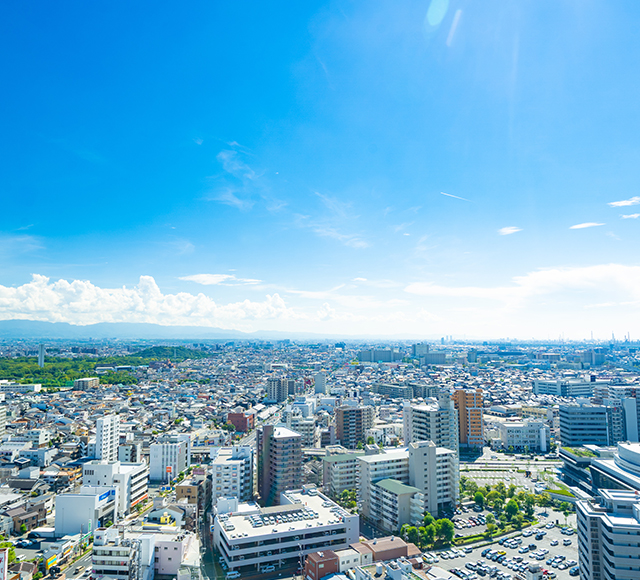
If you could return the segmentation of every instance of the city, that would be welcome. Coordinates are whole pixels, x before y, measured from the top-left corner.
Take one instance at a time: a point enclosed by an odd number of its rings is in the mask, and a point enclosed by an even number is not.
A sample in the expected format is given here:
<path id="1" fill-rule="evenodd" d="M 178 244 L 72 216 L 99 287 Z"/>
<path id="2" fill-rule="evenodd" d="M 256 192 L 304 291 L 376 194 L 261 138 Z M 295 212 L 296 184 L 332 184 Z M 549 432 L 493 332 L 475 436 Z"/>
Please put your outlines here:
<path id="1" fill-rule="evenodd" d="M 595 578 L 599 565 L 614 570 L 618 579 L 635 575 L 614 537 L 640 528 L 640 441 L 640 346 L 626 342 L 593 345 L 504 343 L 467 344 L 443 339 L 437 342 L 382 344 L 276 341 L 144 344 L 135 342 L 3 341 L 1 366 L 8 378 L 1 379 L 0 521 L 9 551 L 9 573 L 93 580 L 280 578 L 376 578 L 383 570 L 394 579 L 410 573 L 425 579 L 496 577 L 500 579 Z M 40 383 L 17 380 L 16 372 L 43 379 Z"/>

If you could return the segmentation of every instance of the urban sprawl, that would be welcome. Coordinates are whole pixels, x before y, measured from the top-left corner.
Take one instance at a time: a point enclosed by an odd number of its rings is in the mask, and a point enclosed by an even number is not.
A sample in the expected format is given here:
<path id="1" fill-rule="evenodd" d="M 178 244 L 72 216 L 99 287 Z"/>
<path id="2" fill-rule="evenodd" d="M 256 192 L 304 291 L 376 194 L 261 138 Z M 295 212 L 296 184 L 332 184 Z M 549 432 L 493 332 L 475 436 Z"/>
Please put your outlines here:
<path id="1" fill-rule="evenodd" d="M 100 580 L 187 580 L 304 578 L 310 580 L 418 580 L 455 579 L 540 580 L 577 577 L 592 580 L 640 580 L 640 347 L 629 342 L 591 343 L 467 343 L 444 339 L 436 342 L 371 344 L 360 342 L 232 341 L 144 343 L 140 341 L 4 341 L 0 346 L 0 564 L 9 580 L 65 579 Z"/>

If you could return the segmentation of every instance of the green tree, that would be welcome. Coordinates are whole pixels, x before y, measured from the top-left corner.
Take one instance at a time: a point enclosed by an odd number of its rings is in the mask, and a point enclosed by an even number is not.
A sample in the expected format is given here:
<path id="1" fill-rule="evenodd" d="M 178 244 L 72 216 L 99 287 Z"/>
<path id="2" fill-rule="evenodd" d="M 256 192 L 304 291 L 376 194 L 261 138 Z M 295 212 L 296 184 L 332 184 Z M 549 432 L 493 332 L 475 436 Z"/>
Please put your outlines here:
<path id="1" fill-rule="evenodd" d="M 434 524 L 435 520 L 435 519 L 429 512 L 425 512 L 423 519 L 423 525 L 426 527 L 432 524 Z"/>
<path id="2" fill-rule="evenodd" d="M 552 503 L 552 499 L 549 493 L 545 492 L 543 492 L 543 493 L 537 496 L 536 497 L 537 502 L 540 507 L 549 507 Z"/>
<path id="3" fill-rule="evenodd" d="M 512 498 L 514 497 L 517 491 L 517 487 L 513 484 L 511 484 L 508 489 L 507 492 L 507 497 Z"/>
<path id="4" fill-rule="evenodd" d="M 15 549 L 14 545 L 10 542 L 0 542 L 0 548 L 8 548 L 8 559 L 9 563 L 10 563 L 14 562 L 16 558 Z"/>
<path id="5" fill-rule="evenodd" d="M 498 492 L 503 499 L 506 495 L 506 487 L 504 483 L 505 482 L 498 482 L 500 483 L 496 484 L 494 488 L 496 492 Z"/>
<path id="6" fill-rule="evenodd" d="M 535 510 L 536 498 L 533 494 L 526 494 L 524 501 L 525 513 L 527 517 L 531 518 L 534 514 Z"/>
<path id="7" fill-rule="evenodd" d="M 27 532 L 27 527 L 25 523 L 23 523 L 22 525 L 21 523 L 20 530 L 21 534 L 23 534 Z"/>
<path id="8" fill-rule="evenodd" d="M 498 521 L 498 527 L 502 530 L 506 527 L 507 521 L 507 517 L 504 513 L 500 515 Z"/>
<path id="9" fill-rule="evenodd" d="M 519 530 L 522 528 L 524 521 L 524 517 L 522 513 L 517 513 L 513 519 L 513 521 L 515 528 Z"/>
<path id="10" fill-rule="evenodd" d="M 372 445 L 376 443 L 375 442 L 373 436 L 369 436 L 367 439 L 367 443 L 368 445 Z"/>
<path id="11" fill-rule="evenodd" d="M 519 509 L 519 507 L 517 503 L 514 499 L 510 499 L 507 503 L 505 507 L 505 512 L 509 521 L 518 513 Z"/>
<path id="12" fill-rule="evenodd" d="M 504 506 L 504 500 L 500 498 L 497 499 L 493 501 L 493 508 L 495 512 L 498 516 L 503 512 Z"/>
<path id="13" fill-rule="evenodd" d="M 358 441 L 356 447 L 356 449 L 360 450 L 364 448 L 362 441 Z"/>
<path id="14" fill-rule="evenodd" d="M 454 537 L 455 530 L 454 525 L 449 519 L 445 518 L 436 520 L 435 524 L 435 528 L 436 536 L 443 544 L 450 544 Z"/>
<path id="15" fill-rule="evenodd" d="M 480 508 L 484 507 L 484 499 L 485 499 L 483 494 L 481 491 L 477 491 L 474 496 L 474 500 L 477 506 L 482 507 Z"/>
<path id="16" fill-rule="evenodd" d="M 430 523 L 422 528 L 424 531 L 422 535 L 423 543 L 424 547 L 431 546 L 434 544 L 436 533 L 436 531 L 434 523 Z"/>
<path id="17" fill-rule="evenodd" d="M 491 538 L 495 532 L 496 530 L 496 525 L 493 523 L 487 523 L 485 535 L 486 538 Z"/>
<path id="18" fill-rule="evenodd" d="M 410 526 L 406 532 L 406 541 L 415 545 L 419 545 L 420 541 L 420 535 L 418 529 L 414 526 Z"/>
<path id="19" fill-rule="evenodd" d="M 486 521 L 487 525 L 491 524 L 495 524 L 495 517 L 493 514 L 489 513 L 486 517 Z"/>
<path id="20" fill-rule="evenodd" d="M 496 499 L 500 498 L 500 494 L 495 490 L 490 491 L 485 497 L 486 503 L 489 505 L 493 505 L 493 503 Z"/>

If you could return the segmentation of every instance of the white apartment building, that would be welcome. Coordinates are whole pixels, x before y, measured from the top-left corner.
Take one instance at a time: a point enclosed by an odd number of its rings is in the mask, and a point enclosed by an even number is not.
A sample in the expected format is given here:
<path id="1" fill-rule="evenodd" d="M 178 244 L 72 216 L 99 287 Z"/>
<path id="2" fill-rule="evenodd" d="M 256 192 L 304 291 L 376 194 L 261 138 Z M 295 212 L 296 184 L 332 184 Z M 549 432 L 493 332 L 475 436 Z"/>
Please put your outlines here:
<path id="1" fill-rule="evenodd" d="M 83 485 L 96 486 L 113 486 L 119 488 L 118 516 L 121 518 L 129 514 L 136 505 L 148 498 L 148 490 L 149 470 L 146 463 L 134 463 L 108 462 L 95 460 L 83 464 Z"/>
<path id="2" fill-rule="evenodd" d="M 94 457 L 97 459 L 107 461 L 116 461 L 118 458 L 118 449 L 120 434 L 120 428 L 119 417 L 114 414 L 99 418 L 96 422 L 95 452 Z"/>
<path id="3" fill-rule="evenodd" d="M 241 502 L 253 501 L 255 487 L 254 464 L 254 451 L 252 446 L 235 446 L 231 448 L 220 448 L 211 451 L 212 460 L 211 464 L 212 480 L 212 505 L 215 506 L 218 499 L 222 497 L 235 497 Z"/>
<path id="4" fill-rule="evenodd" d="M 336 497 L 341 494 L 344 490 L 356 490 L 359 477 L 359 465 L 358 457 L 365 452 L 355 452 L 349 453 L 329 455 L 323 458 L 323 490 L 331 497 Z"/>
<path id="5" fill-rule="evenodd" d="M 599 500 L 581 501 L 576 504 L 577 516 L 580 576 L 584 580 L 637 580 L 640 576 L 640 500 L 637 492 L 614 490 L 601 490 Z"/>
<path id="6" fill-rule="evenodd" d="M 154 482 L 166 482 L 174 478 L 188 467 L 188 446 L 186 441 L 181 441 L 174 439 L 170 441 L 154 443 L 150 445 L 150 452 L 149 475 L 150 480 Z"/>
<path id="7" fill-rule="evenodd" d="M 425 510 L 436 516 L 455 507 L 459 491 L 459 470 L 457 453 L 452 450 L 436 446 L 432 441 L 413 442 L 405 449 L 358 457 L 359 467 L 358 499 L 360 503 L 360 513 L 365 517 L 380 523 L 390 531 L 395 532 L 405 523 L 417 524 L 422 520 Z"/>
<path id="8" fill-rule="evenodd" d="M 413 404 L 405 401 L 403 408 L 403 433 L 406 444 L 417 441 L 432 441 L 438 446 L 457 451 L 459 444 L 458 412 L 455 408 L 454 401 L 447 395 L 437 400 L 422 404 Z"/>
<path id="9" fill-rule="evenodd" d="M 512 448 L 517 451 L 522 451 L 526 449 L 530 451 L 548 452 L 550 443 L 550 428 L 545 422 L 533 420 L 526 420 L 522 421 L 509 421 L 499 424 L 501 446 L 505 449 Z"/>
<path id="10" fill-rule="evenodd" d="M 231 504 L 227 507 L 231 513 L 219 513 L 214 520 L 214 545 L 229 568 L 229 572 L 238 571 L 241 575 L 260 572 L 263 568 L 273 566 L 276 572 L 281 568 L 289 568 L 300 563 L 300 558 L 323 549 L 337 550 L 346 548 L 359 540 L 359 517 L 346 511 L 312 487 L 281 494 L 280 505 L 263 509 L 255 504 Z"/>

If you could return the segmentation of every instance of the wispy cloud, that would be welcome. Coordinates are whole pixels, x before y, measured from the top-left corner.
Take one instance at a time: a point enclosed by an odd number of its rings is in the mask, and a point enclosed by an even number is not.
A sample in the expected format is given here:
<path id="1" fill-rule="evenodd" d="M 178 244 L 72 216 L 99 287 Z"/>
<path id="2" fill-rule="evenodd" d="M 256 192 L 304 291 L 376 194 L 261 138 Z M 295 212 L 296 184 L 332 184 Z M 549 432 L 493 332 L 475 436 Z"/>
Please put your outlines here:
<path id="1" fill-rule="evenodd" d="M 597 227 L 605 225 L 604 223 L 588 222 L 584 222 L 586 223 L 582 223 L 570 226 L 569 230 L 570 229 L 584 229 L 593 227 Z"/>
<path id="2" fill-rule="evenodd" d="M 369 248 L 371 244 L 358 235 L 341 233 L 332 227 L 315 224 L 310 226 L 313 232 L 319 236 L 336 240 L 348 247 L 359 249 Z"/>
<path id="3" fill-rule="evenodd" d="M 611 202 L 607 204 L 612 207 L 621 207 L 639 205 L 640 203 L 640 196 L 635 196 L 625 200 Z"/>
<path id="4" fill-rule="evenodd" d="M 522 229 L 518 227 L 514 226 L 507 226 L 509 227 L 504 227 L 498 230 L 499 235 L 503 236 L 508 235 L 509 235 L 522 231 Z"/>
<path id="5" fill-rule="evenodd" d="M 248 211 L 253 207 L 254 201 L 247 199 L 242 199 L 236 195 L 237 192 L 229 188 L 214 194 L 208 199 L 220 202 L 220 203 L 234 207 L 242 211 Z"/>
<path id="6" fill-rule="evenodd" d="M 244 178 L 252 180 L 256 178 L 256 172 L 247 164 L 241 160 L 237 152 L 232 150 L 224 150 L 219 153 L 216 158 L 222 165 L 224 170 L 238 178 Z"/>
<path id="7" fill-rule="evenodd" d="M 636 219 L 640 217 L 640 213 L 637 213 L 633 214 L 625 214 L 621 215 L 621 218 L 624 219 Z"/>
<path id="8" fill-rule="evenodd" d="M 44 245 L 41 239 L 35 236 L 29 235 L 17 235 L 0 232 L 0 255 L 5 254 L 20 254 L 39 250 L 44 248 Z"/>
<path id="9" fill-rule="evenodd" d="M 202 145 L 204 141 L 200 138 L 194 138 L 193 141 L 195 143 L 198 145 Z"/>
<path id="10" fill-rule="evenodd" d="M 353 217 L 351 215 L 352 203 L 342 201 L 334 197 L 315 192 L 315 195 L 322 201 L 323 205 L 339 218 Z"/>
<path id="11" fill-rule="evenodd" d="M 441 195 L 464 201 L 468 201 L 469 202 L 471 200 L 462 197 L 451 194 L 446 193 L 444 192 L 440 192 Z"/>
<path id="12" fill-rule="evenodd" d="M 178 279 L 185 281 L 189 281 L 204 285 L 221 285 L 226 286 L 251 285 L 260 284 L 262 280 L 254 279 L 250 279 L 238 278 L 234 275 L 224 274 L 198 274 L 181 277 Z"/>
<path id="13" fill-rule="evenodd" d="M 455 13 L 446 42 L 446 46 L 449 47 L 452 45 L 457 28 L 462 14 L 462 10 L 458 9 Z"/>

